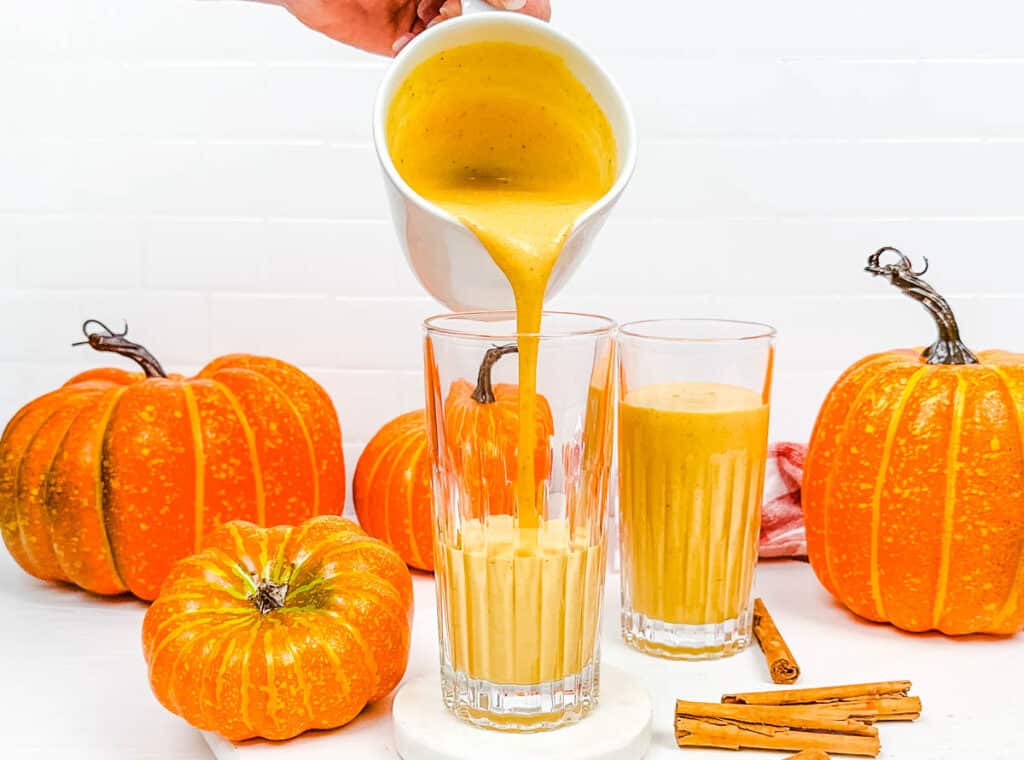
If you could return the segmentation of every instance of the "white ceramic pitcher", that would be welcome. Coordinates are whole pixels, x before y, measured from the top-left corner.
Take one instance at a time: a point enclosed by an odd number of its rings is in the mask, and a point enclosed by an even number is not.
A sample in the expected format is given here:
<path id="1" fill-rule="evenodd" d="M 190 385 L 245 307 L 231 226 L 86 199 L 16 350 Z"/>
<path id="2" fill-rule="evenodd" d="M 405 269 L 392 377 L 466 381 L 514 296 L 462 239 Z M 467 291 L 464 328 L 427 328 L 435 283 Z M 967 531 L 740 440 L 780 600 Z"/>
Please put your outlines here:
<path id="1" fill-rule="evenodd" d="M 604 111 L 612 127 L 617 147 L 617 179 L 609 191 L 578 219 L 555 266 L 547 288 L 547 299 L 561 289 L 579 264 L 634 171 L 637 149 L 635 128 L 631 111 L 617 86 L 597 61 L 577 44 L 546 23 L 519 13 L 505 12 L 484 13 L 475 11 L 491 8 L 481 0 L 462 0 L 463 16 L 439 24 L 416 37 L 403 49 L 384 77 L 374 106 L 373 133 L 376 151 L 384 173 L 392 216 L 410 266 L 427 291 L 448 308 L 458 311 L 514 308 L 513 295 L 508 281 L 474 234 L 455 217 L 418 195 L 400 176 L 389 154 L 386 139 L 387 114 L 396 91 L 413 68 L 436 53 L 455 46 L 482 41 L 504 41 L 531 45 L 559 55 Z"/>

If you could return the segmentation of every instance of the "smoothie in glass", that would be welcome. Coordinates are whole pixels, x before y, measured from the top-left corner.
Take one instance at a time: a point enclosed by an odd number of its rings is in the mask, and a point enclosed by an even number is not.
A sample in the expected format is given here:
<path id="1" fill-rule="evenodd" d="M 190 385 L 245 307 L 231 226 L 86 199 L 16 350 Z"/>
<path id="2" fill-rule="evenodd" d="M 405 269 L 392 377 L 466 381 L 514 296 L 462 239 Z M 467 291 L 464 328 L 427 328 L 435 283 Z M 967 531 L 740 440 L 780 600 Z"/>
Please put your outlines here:
<path id="1" fill-rule="evenodd" d="M 623 630 L 626 641 L 643 652 L 676 659 L 701 659 L 721 656 L 744 647 L 749 639 L 750 597 L 756 561 L 770 409 L 761 392 L 729 383 L 676 381 L 639 386 L 625 391 L 620 407 L 619 428 Z"/>

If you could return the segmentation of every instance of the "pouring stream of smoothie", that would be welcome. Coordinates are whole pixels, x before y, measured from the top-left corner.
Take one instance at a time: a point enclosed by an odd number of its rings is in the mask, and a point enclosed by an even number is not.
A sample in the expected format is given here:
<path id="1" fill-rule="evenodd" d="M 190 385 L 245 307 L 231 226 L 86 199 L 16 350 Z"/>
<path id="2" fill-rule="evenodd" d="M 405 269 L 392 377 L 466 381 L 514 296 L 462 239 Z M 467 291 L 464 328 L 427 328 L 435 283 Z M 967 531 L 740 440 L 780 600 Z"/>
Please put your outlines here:
<path id="1" fill-rule="evenodd" d="M 508 684 L 554 683 L 584 673 L 591 664 L 597 634 L 603 554 L 599 528 L 570 529 L 570 521 L 546 514 L 547 483 L 536 478 L 537 416 L 537 371 L 543 303 L 548 280 L 575 222 L 613 186 L 618 155 L 611 126 L 599 106 L 558 56 L 530 46 L 501 42 L 481 42 L 446 50 L 417 65 L 394 95 L 387 122 L 387 144 L 398 172 L 418 194 L 452 214 L 473 231 L 507 279 L 514 294 L 518 331 L 519 401 L 515 477 L 515 517 L 481 514 L 482 504 L 469 506 L 478 517 L 461 519 L 454 535 L 439 534 L 438 593 L 447 609 L 450 632 L 449 667 L 485 682 Z M 478 441 L 479 446 L 495 446 L 495 441 Z M 506 490 L 506 482 L 491 485 Z"/>
<path id="2" fill-rule="evenodd" d="M 535 531 L 543 517 L 543 505 L 538 503 L 534 464 L 537 360 L 540 328 L 544 297 L 550 275 L 575 221 L 613 186 L 616 169 L 616 145 L 610 124 L 596 102 L 559 57 L 534 47 L 504 42 L 484 42 L 458 47 L 439 53 L 416 67 L 394 97 L 387 124 L 388 145 L 398 171 L 416 192 L 462 220 L 477 236 L 507 278 L 515 296 L 519 342 L 520 421 L 516 487 L 518 526 Z"/>

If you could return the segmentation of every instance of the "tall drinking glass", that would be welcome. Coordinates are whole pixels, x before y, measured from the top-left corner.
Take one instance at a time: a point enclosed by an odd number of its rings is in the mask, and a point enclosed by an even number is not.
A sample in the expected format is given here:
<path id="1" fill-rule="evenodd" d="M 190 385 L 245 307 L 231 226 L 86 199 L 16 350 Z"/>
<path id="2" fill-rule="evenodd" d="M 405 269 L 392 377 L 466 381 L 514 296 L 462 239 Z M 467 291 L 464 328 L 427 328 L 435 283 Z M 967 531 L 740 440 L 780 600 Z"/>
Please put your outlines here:
<path id="1" fill-rule="evenodd" d="M 598 316 L 545 312 L 541 334 L 517 335 L 514 312 L 477 312 L 434 317 L 426 321 L 425 355 L 428 439 L 434 489 L 435 559 L 443 701 L 457 716 L 476 725 L 503 730 L 534 731 L 553 728 L 584 717 L 597 702 L 599 678 L 599 631 L 606 548 L 607 494 L 611 458 L 614 364 L 613 321 Z M 528 391 L 534 374 L 529 367 L 520 368 L 517 348 L 530 342 L 537 347 L 536 396 Z"/>
<path id="2" fill-rule="evenodd" d="M 751 590 L 756 561 L 766 455 L 775 331 L 767 325 L 726 320 L 676 320 L 634 321 L 619 330 L 620 405 L 619 410 L 619 482 L 622 614 L 621 625 L 625 641 L 642 652 L 671 659 L 713 659 L 733 654 L 749 644 L 751 635 Z"/>

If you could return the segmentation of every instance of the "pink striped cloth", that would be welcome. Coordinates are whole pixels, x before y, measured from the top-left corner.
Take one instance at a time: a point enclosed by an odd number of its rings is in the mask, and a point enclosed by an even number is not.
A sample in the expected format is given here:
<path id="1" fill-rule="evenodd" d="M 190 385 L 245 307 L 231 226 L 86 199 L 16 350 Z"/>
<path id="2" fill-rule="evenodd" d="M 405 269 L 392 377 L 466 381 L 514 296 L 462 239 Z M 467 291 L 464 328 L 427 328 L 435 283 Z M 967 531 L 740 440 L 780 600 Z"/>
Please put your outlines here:
<path id="1" fill-rule="evenodd" d="M 807 553 L 805 529 L 801 504 L 801 487 L 807 445 L 789 442 L 780 442 L 770 444 L 766 469 L 764 498 L 759 546 L 759 554 L 762 558 L 785 557 L 805 557 Z"/>

